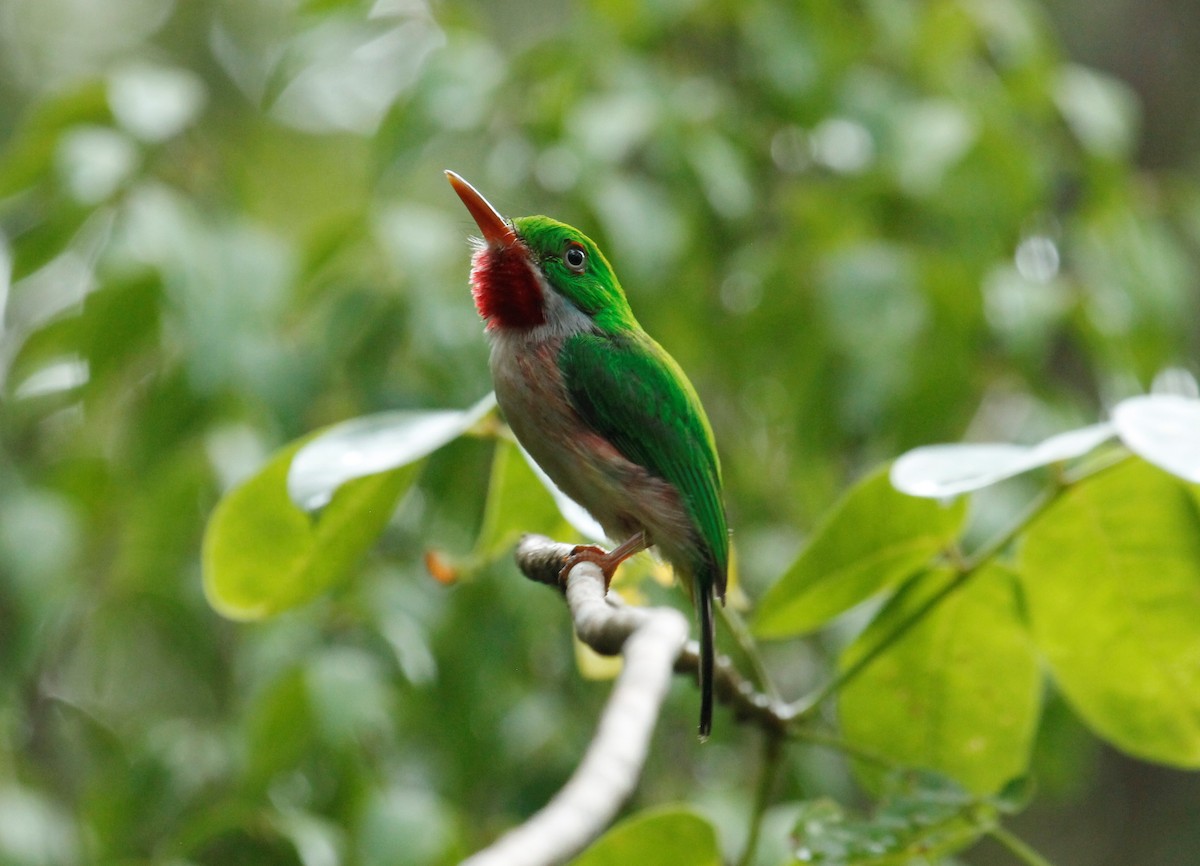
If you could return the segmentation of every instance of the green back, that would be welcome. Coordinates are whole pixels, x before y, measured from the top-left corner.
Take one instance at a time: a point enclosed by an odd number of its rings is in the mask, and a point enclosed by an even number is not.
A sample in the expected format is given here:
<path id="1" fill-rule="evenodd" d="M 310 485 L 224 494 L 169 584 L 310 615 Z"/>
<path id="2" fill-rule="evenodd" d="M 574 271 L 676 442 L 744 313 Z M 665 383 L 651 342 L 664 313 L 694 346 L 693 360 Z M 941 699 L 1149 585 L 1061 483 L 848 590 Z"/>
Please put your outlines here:
<path id="1" fill-rule="evenodd" d="M 712 433 L 696 393 L 678 364 L 640 328 L 617 334 L 582 333 L 566 338 L 559 360 L 567 390 L 577 411 L 589 425 L 611 442 L 624 456 L 670 482 L 680 493 L 685 506 L 707 549 L 697 551 L 698 559 L 692 564 L 696 574 L 705 575 L 715 566 L 716 589 L 723 597 L 728 558 L 728 537 L 725 514 L 721 499 L 721 475 Z"/>

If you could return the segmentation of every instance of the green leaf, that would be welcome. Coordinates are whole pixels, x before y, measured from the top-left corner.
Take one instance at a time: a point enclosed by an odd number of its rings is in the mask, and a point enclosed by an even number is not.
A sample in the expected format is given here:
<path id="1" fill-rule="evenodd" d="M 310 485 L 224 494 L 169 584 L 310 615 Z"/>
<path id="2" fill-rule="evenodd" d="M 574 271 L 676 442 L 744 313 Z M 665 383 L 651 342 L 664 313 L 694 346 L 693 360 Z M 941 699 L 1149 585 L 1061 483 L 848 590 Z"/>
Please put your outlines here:
<path id="1" fill-rule="evenodd" d="M 933 864 L 970 846 L 996 825 L 999 815 L 1011 811 L 1009 802 L 974 796 L 950 780 L 932 773 L 904 772 L 892 774 L 886 781 L 884 793 L 874 815 L 864 819 L 849 814 L 834 800 L 823 798 L 802 803 L 793 835 L 796 841 L 795 857 L 798 861 L 826 866 L 903 866 L 907 864 Z"/>
<path id="2" fill-rule="evenodd" d="M 624 866 L 635 863 L 641 866 L 677 866 L 682 863 L 691 866 L 720 866 L 721 862 L 715 831 L 709 822 L 693 812 L 676 807 L 667 807 L 638 814 L 616 825 L 579 857 L 571 862 L 571 866 Z"/>
<path id="3" fill-rule="evenodd" d="M 1100 423 L 1053 435 L 1032 447 L 1001 443 L 966 443 L 925 446 L 914 449 L 900 456 L 892 466 L 890 477 L 895 488 L 909 495 L 937 499 L 943 499 L 978 490 L 1032 469 L 1081 457 L 1114 436 L 1113 426 L 1108 423 Z"/>
<path id="4" fill-rule="evenodd" d="M 1200 484 L 1200 404 L 1200 399 L 1174 394 L 1148 394 L 1122 400 L 1112 410 L 1113 424 L 1125 445 L 1144 460 L 1187 481 Z"/>
<path id="5" fill-rule="evenodd" d="M 1040 682 L 1037 657 L 1018 612 L 1014 573 L 1002 566 L 989 566 L 953 590 L 843 688 L 839 698 L 844 737 L 854 745 L 900 763 L 946 773 L 974 792 L 991 792 L 1026 771 L 1038 721 Z M 954 572 L 941 570 L 922 576 L 899 592 L 843 655 L 842 668 L 852 665 L 959 576 Z"/>
<path id="6" fill-rule="evenodd" d="M 497 439 L 483 523 L 476 546 L 476 554 L 483 559 L 488 560 L 500 555 L 515 543 L 522 534 L 532 532 L 541 533 L 553 538 L 569 537 L 570 531 L 551 494 L 539 479 L 516 445 L 506 439 Z"/>
<path id="7" fill-rule="evenodd" d="M 956 537 L 965 518 L 966 504 L 960 500 L 949 506 L 899 493 L 890 485 L 887 467 L 883 467 L 854 486 L 835 507 L 790 568 L 768 592 L 761 603 L 754 630 L 760 638 L 786 638 L 816 629 L 843 611 L 913 574 Z"/>
<path id="8" fill-rule="evenodd" d="M 398 499 L 416 477 L 418 463 L 350 481 L 338 489 L 327 507 L 313 517 L 298 508 L 288 496 L 286 481 L 293 456 L 304 443 L 302 439 L 281 451 L 257 474 L 229 492 L 216 506 L 207 527 L 203 545 L 203 579 L 206 596 L 213 608 L 226 617 L 238 620 L 260 619 L 311 600 L 345 577 L 383 529 Z"/>
<path id="9" fill-rule="evenodd" d="M 299 505 L 311 511 L 322 508 L 342 485 L 354 479 L 372 475 L 414 463 L 464 434 L 495 408 L 495 397 L 491 392 L 474 405 L 464 410 L 404 410 L 380 413 L 353 418 L 324 429 L 302 445 L 288 471 L 287 484 L 289 495 Z"/>
<path id="10" fill-rule="evenodd" d="M 1066 698 L 1087 724 L 1116 747 L 1142 758 L 1185 767 L 1200 767 L 1200 523 L 1193 489 L 1142 461 L 1134 459 L 1068 490 L 1027 532 L 1020 553 L 1020 568 L 1033 635 Z"/>

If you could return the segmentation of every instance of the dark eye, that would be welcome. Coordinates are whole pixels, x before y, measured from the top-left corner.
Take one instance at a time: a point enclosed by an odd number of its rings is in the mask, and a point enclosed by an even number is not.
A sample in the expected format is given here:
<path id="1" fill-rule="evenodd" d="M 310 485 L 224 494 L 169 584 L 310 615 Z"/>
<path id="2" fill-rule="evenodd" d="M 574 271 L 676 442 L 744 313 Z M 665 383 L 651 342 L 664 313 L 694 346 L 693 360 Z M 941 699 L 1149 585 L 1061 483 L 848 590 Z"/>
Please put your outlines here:
<path id="1" fill-rule="evenodd" d="M 587 254 L 585 249 L 581 244 L 575 243 L 571 243 L 567 247 L 563 255 L 563 259 L 568 268 L 576 273 L 581 273 L 585 270 L 587 261 Z"/>

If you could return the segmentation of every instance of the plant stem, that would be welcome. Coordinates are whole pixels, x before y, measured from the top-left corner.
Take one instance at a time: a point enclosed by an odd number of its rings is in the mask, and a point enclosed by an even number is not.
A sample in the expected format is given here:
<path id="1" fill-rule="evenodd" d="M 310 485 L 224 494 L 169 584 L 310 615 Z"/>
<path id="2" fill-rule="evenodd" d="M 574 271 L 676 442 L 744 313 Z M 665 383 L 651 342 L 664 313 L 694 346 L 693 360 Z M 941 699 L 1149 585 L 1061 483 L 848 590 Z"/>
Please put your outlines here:
<path id="1" fill-rule="evenodd" d="M 797 742 L 833 750 L 861 762 L 873 764 L 884 770 L 893 770 L 900 769 L 903 765 L 898 762 L 873 752 L 854 745 L 837 736 L 808 728 L 802 728 L 789 733 L 790 737 Z"/>
<path id="2" fill-rule="evenodd" d="M 1024 531 L 1033 523 L 1071 486 L 1106 471 L 1124 461 L 1128 454 L 1073 475 L 1058 472 L 1053 484 L 1042 491 L 1011 526 L 966 558 L 957 555 L 948 557 L 956 574 L 949 583 L 903 620 L 874 646 L 855 661 L 809 695 L 788 706 L 789 716 L 796 721 L 802 721 L 811 715 L 819 705 L 851 681 L 924 618 L 939 604 L 964 585 L 976 574 L 999 555 Z"/>
<path id="3" fill-rule="evenodd" d="M 754 860 L 761 835 L 762 825 L 765 814 L 770 805 L 773 790 L 780 770 L 783 739 L 779 734 L 767 731 L 764 735 L 762 766 L 745 848 L 737 866 L 751 866 Z"/>
<path id="4" fill-rule="evenodd" d="M 724 606 L 717 606 L 718 613 L 727 626 L 743 654 L 750 664 L 759 690 L 773 701 L 781 701 L 781 697 L 771 678 L 757 645 L 739 612 Z"/>
<path id="5" fill-rule="evenodd" d="M 799 700 L 789 707 L 795 720 L 807 719 L 820 704 L 856 677 L 946 598 L 964 584 L 977 572 L 973 569 L 960 571 L 952 580 L 899 623 L 894 629 L 850 665 L 842 670 L 811 694 Z"/>
<path id="6" fill-rule="evenodd" d="M 997 825 L 988 831 L 989 835 L 1027 866 L 1052 866 L 1054 865 L 1021 839 L 1010 832 L 1002 826 Z"/>

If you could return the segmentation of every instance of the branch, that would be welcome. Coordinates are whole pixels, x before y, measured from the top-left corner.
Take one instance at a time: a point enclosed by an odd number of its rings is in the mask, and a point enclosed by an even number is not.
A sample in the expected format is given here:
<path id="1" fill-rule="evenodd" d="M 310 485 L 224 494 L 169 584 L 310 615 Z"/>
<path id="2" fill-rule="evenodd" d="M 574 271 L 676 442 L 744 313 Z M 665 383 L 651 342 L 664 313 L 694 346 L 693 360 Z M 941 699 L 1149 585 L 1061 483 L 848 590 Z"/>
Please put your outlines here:
<path id="1" fill-rule="evenodd" d="M 717 701 L 729 707 L 737 721 L 748 721 L 756 724 L 770 734 L 785 734 L 796 717 L 786 703 L 759 692 L 751 681 L 742 675 L 727 656 L 717 655 L 714 668 L 714 693 Z M 581 641 L 603 655 L 619 655 L 622 642 L 646 615 L 661 608 L 629 608 L 615 594 L 605 601 L 606 610 L 599 621 L 583 623 L 575 616 L 576 631 Z M 572 545 L 556 542 L 540 535 L 525 535 L 517 549 L 515 557 L 522 571 L 529 579 L 559 588 L 559 575 L 563 562 L 573 549 Z M 699 668 L 699 647 L 697 641 L 688 641 L 680 651 L 674 667 L 676 672 L 697 677 Z M 570 578 L 577 572 L 573 568 Z"/>
<path id="2" fill-rule="evenodd" d="M 659 712 L 667 692 L 674 666 L 688 634 L 688 621 L 673 608 L 630 608 L 615 597 L 607 599 L 603 576 L 596 564 L 584 562 L 573 567 L 566 580 L 566 598 L 578 637 L 601 654 L 624 654 L 624 664 L 593 739 L 581 763 L 565 786 L 544 808 L 484 850 L 467 859 L 461 866 L 547 866 L 564 862 L 583 849 L 606 828 L 636 786 Z M 557 586 L 559 569 L 573 547 L 538 536 L 525 536 L 515 553 L 520 567 L 531 579 Z"/>

